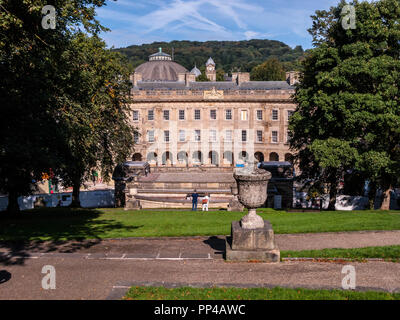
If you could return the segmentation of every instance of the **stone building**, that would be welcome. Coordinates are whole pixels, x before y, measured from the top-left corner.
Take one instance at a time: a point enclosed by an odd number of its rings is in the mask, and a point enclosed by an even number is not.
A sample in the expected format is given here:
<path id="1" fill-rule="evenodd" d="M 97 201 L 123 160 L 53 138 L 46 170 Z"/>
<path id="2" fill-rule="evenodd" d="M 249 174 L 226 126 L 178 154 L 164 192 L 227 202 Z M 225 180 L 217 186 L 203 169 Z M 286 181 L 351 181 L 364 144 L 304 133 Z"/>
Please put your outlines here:
<path id="1" fill-rule="evenodd" d="M 171 56 L 161 51 L 161 47 L 159 52 L 150 56 L 149 61 L 137 67 L 131 78 L 133 84 L 132 95 L 131 117 L 132 123 L 139 131 L 136 137 L 136 148 L 132 160 L 139 161 L 148 161 L 152 167 L 185 167 L 202 166 L 231 167 L 255 160 L 264 161 L 283 161 L 290 160 L 288 140 L 288 121 L 296 106 L 291 99 L 298 74 L 291 72 L 287 74 L 287 81 L 250 81 L 250 74 L 243 72 L 232 73 L 231 81 L 216 82 L 216 66 L 211 56 L 206 63 L 206 72 L 209 82 L 196 82 L 199 72 L 196 66 L 190 72 L 184 67 L 173 61 Z"/>
<path id="2" fill-rule="evenodd" d="M 288 121 L 296 106 L 291 99 L 294 89 L 296 73 L 287 73 L 288 81 L 272 81 L 260 82 L 250 81 L 250 73 L 234 72 L 228 81 L 216 82 L 216 65 L 211 56 L 206 63 L 206 75 L 209 82 L 199 82 L 195 79 L 202 73 L 196 66 L 189 72 L 186 68 L 174 62 L 171 56 L 163 52 L 160 47 L 159 52 L 150 56 L 149 61 L 137 67 L 131 78 L 133 85 L 132 91 L 131 122 L 139 130 L 135 138 L 135 151 L 131 160 L 148 162 L 151 167 L 148 175 L 133 175 L 129 181 L 120 180 L 117 185 L 126 208 L 149 208 L 172 207 L 191 208 L 191 203 L 187 196 L 195 189 L 202 194 L 209 194 L 211 198 L 210 208 L 222 207 L 230 209 L 234 198 L 232 191 L 235 186 L 233 175 L 233 167 L 245 166 L 255 161 L 286 161 L 291 159 L 288 141 Z"/>

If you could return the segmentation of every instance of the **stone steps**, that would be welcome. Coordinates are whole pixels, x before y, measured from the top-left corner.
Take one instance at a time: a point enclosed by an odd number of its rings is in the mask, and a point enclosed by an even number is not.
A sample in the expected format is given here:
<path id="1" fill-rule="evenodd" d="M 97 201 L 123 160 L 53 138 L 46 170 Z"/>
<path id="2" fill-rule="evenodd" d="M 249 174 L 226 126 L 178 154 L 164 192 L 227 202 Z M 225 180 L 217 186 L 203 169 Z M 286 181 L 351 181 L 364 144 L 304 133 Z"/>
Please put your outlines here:
<path id="1" fill-rule="evenodd" d="M 192 203 L 191 199 L 182 198 L 170 197 L 152 197 L 138 195 L 134 197 L 138 200 L 142 200 L 158 202 L 177 203 Z M 210 204 L 215 203 L 225 203 L 229 202 L 230 198 L 211 198 L 210 200 Z M 197 203 L 201 204 L 201 197 Z"/>
<path id="2" fill-rule="evenodd" d="M 194 189 L 192 188 L 190 189 L 137 189 L 138 194 L 184 194 L 193 193 Z M 230 189 L 208 189 L 196 188 L 197 192 L 200 193 L 224 194 L 228 194 L 232 193 Z"/>

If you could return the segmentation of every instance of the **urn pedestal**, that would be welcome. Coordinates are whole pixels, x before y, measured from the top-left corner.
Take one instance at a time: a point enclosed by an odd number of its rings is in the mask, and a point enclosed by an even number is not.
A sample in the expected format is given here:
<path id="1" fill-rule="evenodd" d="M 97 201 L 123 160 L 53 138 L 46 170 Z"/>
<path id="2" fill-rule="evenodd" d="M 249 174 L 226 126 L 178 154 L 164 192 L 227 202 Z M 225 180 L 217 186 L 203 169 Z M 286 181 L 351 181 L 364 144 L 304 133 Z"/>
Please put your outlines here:
<path id="1" fill-rule="evenodd" d="M 225 257 L 227 261 L 258 261 L 276 263 L 280 261 L 280 252 L 275 242 L 274 233 L 272 226 L 269 221 L 264 220 L 256 214 L 256 209 L 264 205 L 267 199 L 267 190 L 268 182 L 271 177 L 271 173 L 257 168 L 250 170 L 243 170 L 235 173 L 234 177 L 237 183 L 238 189 L 238 199 L 241 204 L 249 210 L 249 213 L 240 220 L 232 222 L 231 231 L 231 236 L 226 238 L 226 250 Z"/>
<path id="2" fill-rule="evenodd" d="M 258 261 L 276 263 L 280 261 L 280 252 L 275 243 L 274 234 L 271 224 L 265 220 L 263 228 L 253 229 L 243 229 L 241 226 L 239 221 L 232 222 L 231 233 L 231 237 L 226 237 L 226 261 L 240 261 L 244 262 L 249 261 Z"/>

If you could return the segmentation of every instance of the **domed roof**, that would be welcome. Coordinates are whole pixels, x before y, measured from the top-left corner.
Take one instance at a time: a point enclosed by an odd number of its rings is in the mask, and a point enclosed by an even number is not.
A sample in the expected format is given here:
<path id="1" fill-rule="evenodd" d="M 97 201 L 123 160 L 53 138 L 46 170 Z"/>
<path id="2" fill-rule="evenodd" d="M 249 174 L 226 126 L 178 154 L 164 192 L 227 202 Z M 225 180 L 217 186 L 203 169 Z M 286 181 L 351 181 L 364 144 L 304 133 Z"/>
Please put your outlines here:
<path id="1" fill-rule="evenodd" d="M 160 47 L 158 52 L 149 56 L 149 61 L 160 60 L 165 60 L 172 61 L 172 59 L 171 55 L 167 54 L 163 52 L 162 53 L 162 48 Z"/>
<path id="2" fill-rule="evenodd" d="M 171 61 L 150 61 L 141 65 L 136 68 L 135 73 L 139 73 L 142 74 L 142 81 L 178 81 L 178 73 L 187 73 L 188 71 L 187 69 L 175 62 Z"/>
<path id="3" fill-rule="evenodd" d="M 135 73 L 139 73 L 142 74 L 142 81 L 178 81 L 178 73 L 188 73 L 188 70 L 179 64 L 173 61 L 172 60 L 171 56 L 162 52 L 161 47 L 158 53 L 151 55 L 149 61 L 139 66 L 135 69 Z"/>
<path id="4" fill-rule="evenodd" d="M 196 65 L 191 71 L 190 73 L 194 74 L 196 77 L 196 78 L 201 75 L 201 72 L 197 67 Z"/>
<path id="5" fill-rule="evenodd" d="M 215 66 L 216 65 L 213 59 L 210 57 L 206 63 L 206 66 L 211 65 Z"/>

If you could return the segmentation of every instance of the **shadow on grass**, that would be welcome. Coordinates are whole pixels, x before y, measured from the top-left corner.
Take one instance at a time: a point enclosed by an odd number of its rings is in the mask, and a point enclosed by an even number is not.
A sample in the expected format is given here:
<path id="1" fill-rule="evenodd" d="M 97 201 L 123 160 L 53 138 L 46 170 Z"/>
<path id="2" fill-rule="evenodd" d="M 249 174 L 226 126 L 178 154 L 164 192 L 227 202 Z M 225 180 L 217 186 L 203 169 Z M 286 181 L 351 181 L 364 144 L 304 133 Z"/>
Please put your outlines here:
<path id="1" fill-rule="evenodd" d="M 109 219 L 99 219 L 100 215 L 105 215 L 101 211 L 92 209 L 48 208 L 43 209 L 37 209 L 23 212 L 15 216 L 0 216 L 0 265 L 22 265 L 26 259 L 30 257 L 33 253 L 72 253 L 87 249 L 100 244 L 102 239 L 107 232 L 118 230 L 122 232 L 131 231 L 139 228 L 142 226 L 128 226 L 116 221 Z"/>

